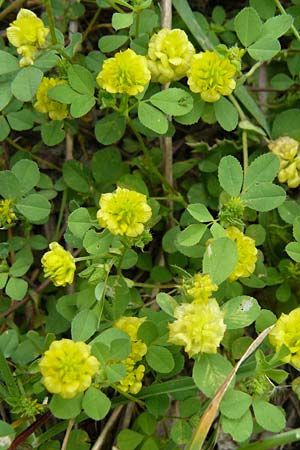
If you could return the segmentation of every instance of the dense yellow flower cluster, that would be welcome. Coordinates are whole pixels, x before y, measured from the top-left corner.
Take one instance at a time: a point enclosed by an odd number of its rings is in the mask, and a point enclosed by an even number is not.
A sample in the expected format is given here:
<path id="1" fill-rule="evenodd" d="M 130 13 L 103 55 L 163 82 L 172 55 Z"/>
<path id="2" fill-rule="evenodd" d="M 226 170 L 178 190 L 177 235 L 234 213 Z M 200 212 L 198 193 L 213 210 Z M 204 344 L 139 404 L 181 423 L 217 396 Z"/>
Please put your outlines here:
<path id="1" fill-rule="evenodd" d="M 187 295 L 192 298 L 193 303 L 207 303 L 213 292 L 218 290 L 218 288 L 212 281 L 209 275 L 205 274 L 198 273 L 193 276 L 192 280 L 187 280 L 184 287 L 186 288 Z"/>
<path id="2" fill-rule="evenodd" d="M 298 141 L 286 136 L 277 138 L 276 140 L 270 142 L 268 146 L 270 150 L 280 158 L 280 166 L 278 174 L 278 180 L 282 183 L 287 183 L 289 188 L 297 188 L 300 184 L 300 146 Z"/>
<path id="3" fill-rule="evenodd" d="M 183 30 L 177 29 L 169 30 L 171 29 L 164 28 L 152 36 L 149 43 L 148 54 L 148 65 L 151 72 L 152 80 L 155 82 L 165 83 L 180 79 L 185 77 L 190 66 L 191 57 L 195 54 L 195 50 L 192 44 L 190 43 L 186 34 Z"/>
<path id="4" fill-rule="evenodd" d="M 145 56 L 137 55 L 132 49 L 128 49 L 125 51 L 116 53 L 113 58 L 109 58 L 104 61 L 102 69 L 97 76 L 96 80 L 100 87 L 101 87 L 110 93 L 116 94 L 117 93 L 133 96 L 143 91 L 148 82 L 150 81 L 151 75 L 147 65 L 147 60 Z"/>
<path id="5" fill-rule="evenodd" d="M 34 105 L 34 107 L 38 112 L 47 113 L 52 120 L 61 120 L 65 119 L 68 115 L 68 110 L 67 105 L 50 99 L 47 94 L 49 89 L 56 86 L 63 84 L 67 84 L 67 81 L 57 78 L 53 78 L 43 77 L 43 78 L 37 90 L 36 95 L 37 101 Z"/>
<path id="6" fill-rule="evenodd" d="M 12 205 L 12 201 L 9 199 L 2 199 L 4 200 L 0 200 L 0 227 L 2 227 L 6 225 L 6 224 L 10 224 L 15 218 L 16 220 L 16 215 L 13 210 Z"/>
<path id="7" fill-rule="evenodd" d="M 75 262 L 73 256 L 60 245 L 56 242 L 52 242 L 49 246 L 50 250 L 44 254 L 41 260 L 44 269 L 44 273 L 45 277 L 50 278 L 55 286 L 65 286 L 72 283 L 74 278 L 74 275 L 76 268 Z"/>
<path id="8" fill-rule="evenodd" d="M 143 356 L 147 353 L 147 346 L 138 338 L 137 333 L 140 326 L 146 319 L 145 318 L 129 317 L 121 317 L 113 326 L 123 331 L 129 335 L 131 340 L 131 351 L 128 357 L 121 362 L 125 365 L 126 371 L 126 376 L 124 379 L 120 380 L 118 385 L 121 390 L 125 392 L 129 392 L 136 395 L 142 388 L 142 381 L 145 370 L 144 364 L 138 364 L 138 362 L 142 360 Z"/>
<path id="9" fill-rule="evenodd" d="M 269 339 L 271 344 L 275 347 L 276 351 L 278 351 L 282 345 L 286 346 L 289 350 L 290 354 L 282 358 L 282 361 L 291 364 L 300 370 L 300 326 L 299 328 L 300 320 L 300 308 L 296 308 L 288 314 L 281 314 L 280 318 L 278 319 L 276 324 L 269 334 Z"/>
<path id="10" fill-rule="evenodd" d="M 207 102 L 217 102 L 221 97 L 230 95 L 235 88 L 236 84 L 234 77 L 236 73 L 236 67 L 230 62 L 229 58 L 219 56 L 215 51 L 205 51 L 193 56 L 191 60 L 191 65 L 188 74 L 188 83 L 192 92 L 199 93 L 202 99 Z"/>
<path id="11" fill-rule="evenodd" d="M 114 193 L 101 194 L 99 204 L 101 209 L 97 213 L 97 218 L 101 226 L 110 230 L 111 233 L 115 235 L 124 235 L 130 237 L 136 237 L 142 234 L 144 230 L 144 223 L 148 221 L 152 214 L 151 208 L 147 203 L 146 196 L 135 191 L 118 187 Z"/>
<path id="12" fill-rule="evenodd" d="M 25 9 L 20 9 L 18 14 L 16 20 L 11 23 L 9 28 L 7 28 L 7 37 L 9 41 L 13 46 L 17 47 L 17 52 L 23 57 L 20 61 L 20 66 L 26 66 L 34 64 L 34 59 L 38 50 L 46 46 L 46 38 L 49 32 L 49 29 L 45 27 L 43 21 L 36 16 L 32 11 Z"/>
<path id="13" fill-rule="evenodd" d="M 227 237 L 235 241 L 237 247 L 238 261 L 234 269 L 234 270 L 228 278 L 229 281 L 234 281 L 242 277 L 248 277 L 254 272 L 257 259 L 257 250 L 255 246 L 255 241 L 250 237 L 244 235 L 236 226 L 231 226 L 226 229 L 226 233 Z"/>
<path id="14" fill-rule="evenodd" d="M 201 302 L 184 303 L 178 306 L 174 312 L 175 321 L 169 324 L 169 342 L 178 345 L 183 345 L 186 352 L 192 357 L 200 353 L 216 353 L 225 332 L 226 326 L 223 320 L 223 314 L 216 300 L 212 298 L 207 302 Z"/>
<path id="15" fill-rule="evenodd" d="M 98 370 L 100 365 L 98 360 L 93 356 L 90 355 L 90 346 L 82 342 L 74 342 L 69 339 L 61 339 L 51 343 L 50 348 L 44 354 L 39 364 L 40 370 L 43 376 L 42 382 L 48 391 L 52 393 L 57 394 L 66 399 L 72 398 L 79 393 L 85 391 L 91 384 L 92 378 Z"/>

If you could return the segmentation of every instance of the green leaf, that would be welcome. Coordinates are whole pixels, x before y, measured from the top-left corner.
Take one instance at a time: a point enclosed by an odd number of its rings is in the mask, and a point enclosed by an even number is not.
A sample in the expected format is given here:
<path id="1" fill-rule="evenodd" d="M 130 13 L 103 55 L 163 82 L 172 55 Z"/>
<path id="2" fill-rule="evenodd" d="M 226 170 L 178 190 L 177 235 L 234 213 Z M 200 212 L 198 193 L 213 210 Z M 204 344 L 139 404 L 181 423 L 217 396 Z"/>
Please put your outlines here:
<path id="1" fill-rule="evenodd" d="M 59 121 L 50 121 L 52 122 L 42 124 L 41 129 L 41 134 L 43 142 L 48 146 L 55 146 L 60 143 L 65 139 L 65 132 L 62 128 L 63 124 L 63 122 Z"/>
<path id="2" fill-rule="evenodd" d="M 294 109 L 288 109 L 283 111 L 276 115 L 275 119 L 273 123 L 272 133 L 272 137 L 275 139 L 281 136 L 288 136 L 295 139 L 300 139 L 300 130 L 299 126 L 300 118 L 300 109 L 292 108 Z"/>
<path id="3" fill-rule="evenodd" d="M 276 39 L 269 37 L 262 37 L 249 47 L 248 48 L 248 52 L 250 56 L 254 59 L 258 61 L 266 61 L 274 57 L 280 50 L 281 49 L 280 42 Z"/>
<path id="4" fill-rule="evenodd" d="M 271 78 L 270 82 L 271 86 L 275 89 L 284 91 L 285 90 L 290 88 L 294 83 L 293 79 L 287 75 L 283 73 L 278 73 Z"/>
<path id="5" fill-rule="evenodd" d="M 300 242 L 291 242 L 286 245 L 285 250 L 290 257 L 291 258 L 295 261 L 298 262 L 300 262 Z"/>
<path id="6" fill-rule="evenodd" d="M 182 89 L 176 88 L 169 88 L 169 89 L 161 91 L 153 95 L 149 99 L 150 103 L 162 111 L 166 114 L 174 116 L 178 116 L 183 115 L 188 113 L 192 110 L 193 106 L 193 99 L 191 95 L 186 91 Z"/>
<path id="7" fill-rule="evenodd" d="M 286 421 L 285 420 L 285 415 L 282 409 L 279 407 L 269 403 L 263 400 L 255 399 L 253 402 L 253 408 L 255 417 L 258 424 L 264 429 L 268 431 L 274 432 L 278 432 L 282 430 L 285 426 Z"/>
<path id="8" fill-rule="evenodd" d="M 282 204 L 285 200 L 286 196 L 284 189 L 279 186 L 275 185 L 270 182 L 261 182 L 261 183 L 253 185 L 249 190 L 244 193 L 241 197 L 244 202 L 249 208 L 254 209 L 258 211 L 269 211 L 276 208 Z"/>
<path id="9" fill-rule="evenodd" d="M 281 218 L 287 223 L 291 225 L 293 225 L 296 219 L 300 217 L 300 204 L 294 200 L 286 200 L 278 209 L 278 211 Z"/>
<path id="10" fill-rule="evenodd" d="M 43 76 L 43 72 L 35 67 L 26 67 L 21 70 L 18 73 L 11 85 L 11 90 L 13 94 L 16 98 L 22 102 L 31 101 L 35 94 L 42 80 Z"/>
<path id="11" fill-rule="evenodd" d="M 97 183 L 108 183 L 112 184 L 117 182 L 122 175 L 126 173 L 128 169 L 126 165 L 122 161 L 120 150 L 116 146 L 112 146 L 101 149 L 93 154 L 92 163 L 91 165 L 93 177 Z"/>
<path id="12" fill-rule="evenodd" d="M 72 419 L 79 415 L 81 411 L 81 406 L 83 394 L 79 392 L 74 398 L 68 399 L 62 398 L 59 394 L 54 394 L 49 403 L 49 408 L 52 413 L 56 418 L 63 419 Z"/>
<path id="13" fill-rule="evenodd" d="M 116 30 L 127 28 L 132 25 L 134 17 L 133 13 L 114 13 L 112 17 L 112 27 Z"/>
<path id="14" fill-rule="evenodd" d="M 78 97 L 78 93 L 72 89 L 69 85 L 61 84 L 50 88 L 47 92 L 47 96 L 52 99 L 61 103 L 70 104 Z"/>
<path id="15" fill-rule="evenodd" d="M 34 123 L 34 115 L 32 111 L 26 109 L 22 109 L 22 110 L 14 112 L 11 112 L 7 114 L 7 119 L 11 128 L 14 130 L 19 131 L 23 131 L 28 130 L 32 128 Z"/>
<path id="16" fill-rule="evenodd" d="M 168 373 L 172 371 L 174 367 L 175 363 L 174 364 L 174 359 L 171 352 L 167 348 L 156 345 L 150 345 L 147 352 L 146 356 L 146 360 L 150 367 L 158 372 L 163 373 Z"/>
<path id="17" fill-rule="evenodd" d="M 18 61 L 18 59 L 13 56 L 6 51 L 0 50 L 0 75 L 3 75 L 15 72 L 19 70 L 20 68 Z"/>
<path id="18" fill-rule="evenodd" d="M 165 313 L 172 317 L 174 316 L 174 311 L 178 304 L 174 298 L 166 293 L 162 292 L 158 294 L 156 298 L 156 302 Z"/>
<path id="19" fill-rule="evenodd" d="M 253 43 L 257 39 L 261 32 L 262 28 L 262 23 L 260 19 L 258 14 L 254 8 L 250 7 L 246 7 L 239 12 L 235 18 L 234 23 L 234 27 L 238 37 L 242 44 L 246 47 Z"/>
<path id="20" fill-rule="evenodd" d="M 79 192 L 86 193 L 90 192 L 90 185 L 87 178 L 87 174 L 88 172 L 86 168 L 83 164 L 79 162 L 74 160 L 70 160 L 65 162 L 63 166 L 63 172 L 64 180 L 69 187 L 75 191 Z"/>
<path id="21" fill-rule="evenodd" d="M 35 162 L 28 159 L 22 159 L 15 164 L 12 169 L 12 173 L 16 176 L 19 182 L 20 186 L 20 190 L 22 194 L 26 194 L 34 187 L 38 184 L 40 178 L 40 174 L 38 166 Z"/>
<path id="22" fill-rule="evenodd" d="M 77 118 L 81 117 L 85 115 L 92 109 L 96 102 L 95 98 L 90 96 L 89 94 L 83 94 L 81 95 L 77 95 L 75 99 L 72 101 L 70 109 L 70 114 L 71 112 L 72 117 Z"/>
<path id="23" fill-rule="evenodd" d="M 190 424 L 184 420 L 179 420 L 175 422 L 174 422 L 171 428 L 170 436 L 175 443 L 179 445 L 185 444 L 191 439 L 192 435 L 192 428 Z"/>
<path id="24" fill-rule="evenodd" d="M 90 97 L 94 95 L 94 79 L 90 71 L 82 66 L 75 64 L 69 66 L 68 73 L 68 78 L 70 85 L 73 89 L 81 94 L 85 94 Z"/>
<path id="25" fill-rule="evenodd" d="M 140 102 L 138 108 L 138 117 L 142 124 L 146 127 L 159 134 L 164 134 L 168 131 L 169 123 L 166 117 L 162 112 L 148 104 L 144 102 Z"/>
<path id="26" fill-rule="evenodd" d="M 272 182 L 276 176 L 278 172 L 280 163 L 279 158 L 273 153 L 269 152 L 260 156 L 253 161 L 249 167 L 245 176 L 245 180 L 244 187 L 247 191 L 251 186 L 256 185 L 263 182 Z"/>
<path id="27" fill-rule="evenodd" d="M 7 423 L 1 420 L 0 421 L 0 434 L 1 450 L 8 450 L 15 436 L 15 432 L 13 427 Z M 1 66 L 1 61 L 0 63 L 0 68 Z"/>
<path id="28" fill-rule="evenodd" d="M 78 208 L 71 213 L 68 218 L 68 227 L 69 229 L 74 235 L 80 239 L 82 239 L 87 231 L 91 228 L 92 224 L 90 215 L 87 209 L 85 208 Z"/>
<path id="29" fill-rule="evenodd" d="M 198 387 L 206 396 L 210 398 L 214 396 L 217 390 L 221 385 L 232 370 L 232 366 L 228 360 L 220 354 L 216 353 L 217 354 L 202 354 L 195 362 L 193 370 L 193 378 L 195 383 Z"/>
<path id="30" fill-rule="evenodd" d="M 85 341 L 93 335 L 97 329 L 98 321 L 98 317 L 96 313 L 92 310 L 84 309 L 77 314 L 72 321 L 71 328 L 72 339 L 75 341 Z"/>
<path id="31" fill-rule="evenodd" d="M 224 416 L 222 418 L 221 422 L 224 433 L 229 433 L 235 441 L 239 442 L 243 442 L 247 440 L 251 436 L 253 429 L 253 422 L 252 415 L 249 409 L 243 416 L 237 419 L 230 419 Z"/>
<path id="32" fill-rule="evenodd" d="M 205 102 L 200 98 L 199 94 L 190 93 L 193 99 L 193 106 L 191 110 L 191 111 L 186 114 L 178 116 L 175 117 L 175 121 L 181 124 L 186 125 L 191 125 L 197 123 L 201 117 L 203 111 L 205 106 Z"/>
<path id="33" fill-rule="evenodd" d="M 267 19 L 275 14 L 276 9 L 276 5 L 274 1 L 275 0 L 263 0 L 265 1 L 257 0 L 250 0 L 250 6 L 254 8 L 255 8 L 258 13 L 262 18 Z"/>
<path id="34" fill-rule="evenodd" d="M 27 219 L 33 223 L 39 222 L 44 220 L 48 218 L 49 214 L 50 214 L 51 206 L 49 202 L 43 195 L 39 194 L 31 194 L 26 197 L 21 199 L 17 202 L 16 207 L 20 213 L 24 215 Z"/>
<path id="35" fill-rule="evenodd" d="M 8 199 L 16 199 L 21 193 L 21 189 L 19 181 L 13 172 L 8 170 L 2 170 L 4 171 L 0 171 L 0 194 L 3 198 Z"/>
<path id="36" fill-rule="evenodd" d="M 144 439 L 144 435 L 132 430 L 128 429 L 124 429 L 118 434 L 117 439 L 117 445 L 120 450 L 132 450 L 136 449 L 143 440 Z"/>
<path id="37" fill-rule="evenodd" d="M 273 17 L 270 18 L 263 24 L 262 33 L 263 36 L 268 36 L 276 39 L 277 38 L 281 37 L 283 35 L 289 30 L 292 25 L 294 20 L 292 16 L 288 14 L 283 14 L 285 15 L 280 15 Z"/>
<path id="38" fill-rule="evenodd" d="M 233 271 L 235 267 L 238 260 L 237 250 L 236 245 L 234 241 L 226 237 L 220 237 L 222 238 L 215 239 L 209 244 L 205 252 L 203 260 L 203 272 L 208 273 L 211 277 L 214 283 L 218 285 L 222 283 Z M 226 261 L 226 264 L 223 262 Z"/>
<path id="39" fill-rule="evenodd" d="M 240 418 L 248 411 L 250 406 L 252 402 L 252 397 L 244 392 L 238 390 L 230 389 L 225 394 L 220 404 L 220 410 L 223 415 L 231 419 L 236 419 Z"/>
<path id="40" fill-rule="evenodd" d="M 104 36 L 99 39 L 98 44 L 100 50 L 105 53 L 109 53 L 114 51 L 125 44 L 128 40 L 128 36 L 124 35 L 115 35 L 111 36 Z"/>
<path id="41" fill-rule="evenodd" d="M 109 411 L 111 406 L 111 402 L 107 396 L 99 390 L 93 387 L 91 387 L 85 392 L 82 403 L 82 407 L 87 416 L 95 420 L 101 420 L 107 415 Z"/>
<path id="42" fill-rule="evenodd" d="M 11 82 L 9 81 L 0 84 L 0 111 L 4 109 L 8 104 L 12 98 L 11 86 Z M 1 125 L 0 128 L 1 130 Z"/>
<path id="43" fill-rule="evenodd" d="M 300 217 L 296 217 L 293 223 L 293 235 L 296 240 L 296 241 L 300 242 Z"/>
<path id="44" fill-rule="evenodd" d="M 73 429 L 70 434 L 67 445 L 66 450 L 88 450 L 90 449 L 89 436 L 86 432 L 80 429 Z M 55 448 L 55 450 L 59 450 L 60 448 L 58 449 Z M 45 450 L 41 448 L 40 450 Z M 51 449 L 48 450 L 52 450 L 52 447 Z M 44 449 L 47 450 L 49 449 Z"/>
<path id="45" fill-rule="evenodd" d="M 10 127 L 7 121 L 4 116 L 0 116 L 0 142 L 4 141 L 8 136 L 10 132 Z"/>
<path id="46" fill-rule="evenodd" d="M 114 143 L 120 140 L 125 132 L 126 126 L 126 119 L 117 112 L 112 112 L 114 113 L 108 115 L 97 122 L 95 128 L 95 134 L 97 141 L 104 145 L 109 145 Z"/>
<path id="47" fill-rule="evenodd" d="M 235 89 L 234 94 L 238 99 L 252 115 L 256 120 L 269 135 L 269 129 L 265 116 L 261 110 L 260 110 L 255 101 L 244 86 L 239 86 L 239 87 Z"/>
<path id="48" fill-rule="evenodd" d="M 41 52 L 41 54 L 34 62 L 34 66 L 40 69 L 44 72 L 45 72 L 51 69 L 55 66 L 57 66 L 57 65 L 60 60 L 59 56 L 57 55 L 55 51 L 49 51 L 45 52 Z"/>
<path id="49" fill-rule="evenodd" d="M 194 203 L 196 204 L 192 204 L 188 205 L 187 210 L 191 216 L 195 219 L 200 222 L 212 222 L 214 219 L 206 207 L 206 206 L 200 203 Z"/>
<path id="50" fill-rule="evenodd" d="M 243 295 L 231 299 L 224 304 L 222 309 L 224 313 L 224 321 L 226 325 L 228 330 L 235 329 L 243 328 L 248 326 L 256 320 L 260 313 L 261 308 L 257 302 L 254 298 L 249 296 Z"/>
<path id="51" fill-rule="evenodd" d="M 218 172 L 218 176 L 221 187 L 229 194 L 234 197 L 237 197 L 240 193 L 242 187 L 243 179 L 243 171 L 241 166 L 239 162 L 234 156 L 229 155 L 222 158 L 219 165 Z"/>
<path id="52" fill-rule="evenodd" d="M 191 224 L 184 230 L 179 233 L 176 237 L 176 239 L 179 245 L 188 247 L 192 246 L 196 244 L 200 241 L 204 234 L 207 228 L 207 226 L 203 224 Z"/>
<path id="53" fill-rule="evenodd" d="M 232 131 L 237 127 L 239 118 L 238 113 L 236 109 L 230 101 L 223 97 L 221 97 L 218 101 L 213 104 L 215 114 L 218 122 L 224 130 L 228 131 Z"/>
<path id="54" fill-rule="evenodd" d="M 18 277 L 25 275 L 26 273 L 29 269 L 33 262 L 33 258 L 31 250 L 27 248 L 23 248 L 18 252 L 16 254 L 16 259 L 15 261 L 10 268 L 9 272 L 11 276 Z"/>
<path id="55" fill-rule="evenodd" d="M 28 285 L 27 281 L 24 280 L 20 278 L 17 278 L 11 277 L 8 282 L 5 289 L 6 294 L 12 299 L 18 301 L 22 300 L 25 296 L 27 292 Z"/>

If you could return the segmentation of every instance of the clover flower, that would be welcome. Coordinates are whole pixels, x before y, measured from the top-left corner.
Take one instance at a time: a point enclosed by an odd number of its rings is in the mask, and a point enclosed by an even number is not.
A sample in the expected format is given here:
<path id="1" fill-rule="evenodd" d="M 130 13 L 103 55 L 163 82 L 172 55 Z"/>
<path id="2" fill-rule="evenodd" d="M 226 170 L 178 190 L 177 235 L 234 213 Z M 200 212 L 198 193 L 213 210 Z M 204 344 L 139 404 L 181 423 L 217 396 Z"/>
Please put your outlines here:
<path id="1" fill-rule="evenodd" d="M 176 320 L 168 325 L 169 329 L 169 342 L 178 345 L 182 345 L 190 358 L 201 353 L 216 353 L 225 332 L 226 326 L 223 320 L 223 315 L 216 300 L 211 298 L 207 303 L 184 303 L 175 308 L 174 315 Z"/>
<path id="2" fill-rule="evenodd" d="M 283 183 L 287 183 L 289 188 L 297 188 L 300 184 L 300 149 L 299 142 L 287 136 L 284 136 L 272 141 L 268 145 L 269 149 L 280 158 L 280 167 L 277 175 L 279 182 Z"/>
<path id="3" fill-rule="evenodd" d="M 16 215 L 13 210 L 12 205 L 12 201 L 9 199 L 2 199 L 4 200 L 0 200 L 0 227 L 2 227 L 6 225 L 6 224 L 10 224 L 15 218 L 16 220 Z"/>
<path id="4" fill-rule="evenodd" d="M 145 369 L 144 365 L 136 363 L 142 360 L 143 356 L 147 353 L 147 345 L 138 338 L 137 333 L 140 326 L 146 319 L 129 316 L 129 317 L 125 316 L 118 319 L 118 320 L 113 326 L 125 332 L 129 335 L 131 342 L 131 350 L 129 356 L 121 362 L 125 365 L 126 371 L 126 375 L 123 379 L 119 381 L 118 386 L 123 392 L 129 392 L 136 395 L 142 387 L 142 380 L 144 375 Z"/>
<path id="5" fill-rule="evenodd" d="M 210 275 L 206 274 L 196 273 L 191 280 L 187 280 L 184 287 L 186 287 L 186 292 L 189 297 L 191 297 L 194 303 L 207 303 L 212 295 L 213 292 L 218 290 L 218 287 L 211 281 Z"/>
<path id="6" fill-rule="evenodd" d="M 236 67 L 230 62 L 229 58 L 223 58 L 213 51 L 206 51 L 194 55 L 191 60 L 191 66 L 188 72 L 188 84 L 192 92 L 199 93 L 202 99 L 207 102 L 216 102 L 223 96 L 230 95 L 235 88 L 236 84 L 234 77 L 236 73 Z"/>
<path id="7" fill-rule="evenodd" d="M 53 87 L 63 84 L 67 84 L 67 81 L 57 78 L 52 77 L 50 78 L 44 76 L 37 90 L 36 95 L 37 101 L 34 105 L 34 108 L 39 112 L 44 113 L 48 113 L 50 118 L 53 120 L 63 120 L 68 116 L 68 112 L 67 105 L 53 100 L 48 97 L 48 90 Z"/>
<path id="8" fill-rule="evenodd" d="M 290 353 L 282 358 L 282 361 L 291 364 L 300 370 L 300 326 L 299 328 L 300 320 L 300 308 L 296 308 L 288 314 L 282 313 L 280 317 L 277 321 L 275 326 L 269 334 L 269 339 L 271 343 L 275 348 L 278 352 L 282 345 L 283 345 L 289 349 Z"/>
<path id="9" fill-rule="evenodd" d="M 236 226 L 231 226 L 226 229 L 226 233 L 227 237 L 235 241 L 237 247 L 238 261 L 232 273 L 228 278 L 229 281 L 234 281 L 242 277 L 248 277 L 254 272 L 257 259 L 257 250 L 255 246 L 255 241 L 251 237 L 245 236 Z"/>
<path id="10" fill-rule="evenodd" d="M 90 346 L 82 342 L 74 342 L 69 339 L 61 339 L 51 343 L 50 348 L 44 354 L 39 364 L 40 370 L 43 376 L 42 382 L 50 393 L 58 394 L 65 399 L 71 399 L 79 393 L 84 391 L 91 385 L 93 376 L 98 370 L 100 365 L 98 360 L 93 356 L 90 355 Z"/>
<path id="11" fill-rule="evenodd" d="M 74 278 L 74 275 L 76 268 L 75 262 L 73 256 L 60 245 L 56 242 L 52 242 L 49 246 L 50 250 L 43 255 L 41 262 L 43 266 L 44 270 L 44 274 L 46 278 L 50 278 L 55 286 L 65 286 L 72 283 Z"/>
<path id="12" fill-rule="evenodd" d="M 151 72 L 152 80 L 164 84 L 185 77 L 190 66 L 191 57 L 195 54 L 195 50 L 192 44 L 190 43 L 186 34 L 183 30 L 177 29 L 171 30 L 167 28 L 163 28 L 157 33 L 152 36 L 149 43 L 148 54 L 148 66 Z"/>
<path id="13" fill-rule="evenodd" d="M 114 57 L 106 59 L 103 64 L 102 69 L 97 76 L 96 80 L 100 87 L 113 94 L 119 93 L 122 94 L 126 94 L 133 96 L 143 91 L 148 82 L 150 81 L 151 75 L 147 65 L 147 60 L 145 56 L 137 55 L 132 49 L 128 49 L 125 51 L 116 53 Z"/>
<path id="14" fill-rule="evenodd" d="M 109 229 L 112 234 L 117 235 L 124 235 L 130 237 L 136 237 L 142 234 L 144 230 L 144 223 L 148 221 L 152 214 L 151 208 L 147 203 L 145 195 L 132 190 L 118 187 L 116 191 L 113 193 L 102 194 L 99 203 L 101 209 L 97 211 L 97 218 L 100 225 L 105 228 Z"/>
<path id="15" fill-rule="evenodd" d="M 34 63 L 34 59 L 38 50 L 44 47 L 46 42 L 46 38 L 49 32 L 49 29 L 45 27 L 43 21 L 36 16 L 32 11 L 22 8 L 19 12 L 15 21 L 12 22 L 7 30 L 7 37 L 9 41 L 13 46 L 17 47 L 17 51 L 22 57 L 19 63 L 21 67 L 31 65 Z"/>

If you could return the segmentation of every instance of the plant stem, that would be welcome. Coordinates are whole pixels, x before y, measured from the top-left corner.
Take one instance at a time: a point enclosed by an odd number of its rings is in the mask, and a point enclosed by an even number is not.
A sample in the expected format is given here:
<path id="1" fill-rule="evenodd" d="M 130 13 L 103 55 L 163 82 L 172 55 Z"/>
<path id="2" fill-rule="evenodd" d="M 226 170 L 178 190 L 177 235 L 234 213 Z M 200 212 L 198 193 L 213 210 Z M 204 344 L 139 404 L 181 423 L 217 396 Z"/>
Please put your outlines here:
<path id="1" fill-rule="evenodd" d="M 110 255 L 106 253 L 104 254 L 97 255 L 93 255 L 78 257 L 74 258 L 74 261 L 77 262 L 91 260 L 107 257 L 111 256 Z"/>
<path id="2" fill-rule="evenodd" d="M 134 286 L 137 287 L 153 289 L 171 289 L 179 287 L 178 285 L 174 284 L 160 284 L 142 283 L 138 283 L 134 282 Z"/>
<path id="3" fill-rule="evenodd" d="M 73 427 L 75 421 L 74 417 L 73 419 L 70 419 L 69 422 L 64 438 L 62 445 L 61 450 L 66 450 L 68 443 L 71 431 Z"/>
<path id="4" fill-rule="evenodd" d="M 57 241 L 58 239 L 60 227 L 63 219 L 65 206 L 66 206 L 67 194 L 67 187 L 66 187 L 63 192 L 62 198 L 60 206 L 59 214 L 57 223 L 54 235 L 52 241 Z"/>
<path id="5" fill-rule="evenodd" d="M 243 157 L 243 161 L 244 177 L 244 181 L 248 168 L 248 148 L 247 131 L 245 130 L 243 130 L 242 135 Z"/>
<path id="6" fill-rule="evenodd" d="M 274 0 L 274 2 L 281 13 L 281 14 L 286 15 L 288 15 L 287 14 L 283 6 L 281 5 L 280 0 Z M 299 33 L 293 24 L 291 26 L 291 30 L 292 30 L 294 35 L 299 42 L 300 42 L 300 37 Z"/>
<path id="7" fill-rule="evenodd" d="M 263 440 L 259 440 L 254 443 L 239 447 L 237 450 L 267 450 L 273 448 L 278 448 L 283 445 L 294 442 L 300 441 L 300 428 L 298 428 L 293 430 L 275 435 L 270 437 Z"/>
<path id="8" fill-rule="evenodd" d="M 0 21 L 4 19 L 7 15 L 15 9 L 19 9 L 25 1 L 26 0 L 15 0 L 15 1 L 5 8 L 0 14 Z"/>
<path id="9" fill-rule="evenodd" d="M 119 416 L 123 408 L 123 404 L 114 410 L 109 418 L 99 436 L 91 449 L 92 450 L 99 450 L 101 449 L 103 444 L 105 444 L 107 437 L 108 434 L 115 424 L 115 423 Z"/>
<path id="10" fill-rule="evenodd" d="M 55 23 L 52 9 L 51 0 L 46 0 L 45 2 L 46 12 L 47 14 L 50 31 L 52 43 L 54 45 L 56 45 L 58 42 L 55 30 Z"/>
<path id="11" fill-rule="evenodd" d="M 88 25 L 88 26 L 82 35 L 82 42 L 86 39 L 88 35 L 91 31 L 92 30 L 94 25 L 96 22 L 101 11 L 101 8 L 98 8 L 95 13 Z"/>

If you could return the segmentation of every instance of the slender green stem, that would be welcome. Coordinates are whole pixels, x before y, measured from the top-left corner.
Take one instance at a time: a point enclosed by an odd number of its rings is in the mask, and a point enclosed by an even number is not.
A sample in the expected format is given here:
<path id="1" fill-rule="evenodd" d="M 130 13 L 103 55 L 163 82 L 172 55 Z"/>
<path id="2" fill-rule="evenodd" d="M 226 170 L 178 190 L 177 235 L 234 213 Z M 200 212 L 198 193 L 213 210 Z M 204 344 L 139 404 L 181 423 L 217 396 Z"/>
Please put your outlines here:
<path id="1" fill-rule="evenodd" d="M 288 15 L 287 14 L 283 6 L 281 5 L 280 0 L 274 0 L 274 2 L 281 13 L 281 14 L 286 15 Z M 291 30 L 292 30 L 294 35 L 299 42 L 300 42 L 300 37 L 299 33 L 293 24 L 292 26 L 291 24 Z"/>
<path id="2" fill-rule="evenodd" d="M 117 385 L 113 384 L 111 384 L 112 387 L 123 396 L 130 400 L 138 404 L 143 407 L 145 406 L 145 403 L 141 400 L 128 393 L 123 391 L 119 389 Z"/>
<path id="3" fill-rule="evenodd" d="M 247 131 L 245 130 L 243 130 L 242 135 L 243 157 L 244 175 L 244 181 L 248 168 L 248 146 Z"/>
<path id="4" fill-rule="evenodd" d="M 118 12 L 121 13 L 123 13 L 123 10 L 115 4 L 114 0 L 105 0 L 106 2 L 107 3 L 114 9 Z"/>
<path id="5" fill-rule="evenodd" d="M 259 61 L 261 62 L 258 62 L 251 67 L 251 69 L 242 76 L 241 77 L 238 81 L 237 84 L 239 86 L 243 84 L 244 84 L 244 82 L 254 74 L 256 70 L 264 64 L 264 61 Z"/>
<path id="6" fill-rule="evenodd" d="M 137 287 L 153 289 L 168 289 L 179 288 L 179 286 L 175 284 L 160 284 L 142 283 L 134 282 L 134 286 Z"/>
<path id="7" fill-rule="evenodd" d="M 57 223 L 54 235 L 52 241 L 56 241 L 58 240 L 59 232 L 63 218 L 67 199 L 67 187 L 66 187 L 63 192 L 62 198 L 60 206 L 59 214 Z"/>
<path id="8" fill-rule="evenodd" d="M 101 258 L 109 257 L 110 255 L 106 253 L 105 254 L 93 255 L 78 257 L 74 258 L 74 261 L 77 262 L 91 260 L 95 260 Z"/>
<path id="9" fill-rule="evenodd" d="M 243 111 L 240 105 L 234 96 L 232 94 L 228 96 L 231 102 L 235 107 L 238 113 L 241 120 L 245 120 L 247 119 L 246 116 Z"/>
<path id="10" fill-rule="evenodd" d="M 62 450 L 66 450 L 67 448 L 68 442 L 70 437 L 71 431 L 74 425 L 75 421 L 74 417 L 73 419 L 70 419 L 69 422 L 64 438 L 63 443 L 61 449 Z"/>
<path id="11" fill-rule="evenodd" d="M 101 11 L 101 8 L 98 8 L 95 13 L 88 25 L 88 26 L 84 32 L 82 38 L 82 42 L 86 39 L 88 35 L 91 31 L 96 22 Z"/>
<path id="12" fill-rule="evenodd" d="M 56 45 L 58 42 L 55 29 L 55 23 L 52 9 L 51 0 L 46 0 L 45 2 L 46 12 L 47 14 L 50 31 L 52 43 L 54 45 Z"/>
<path id="13" fill-rule="evenodd" d="M 300 441 L 300 428 L 298 428 L 293 430 L 275 435 L 270 437 L 263 440 L 259 440 L 254 443 L 239 447 L 237 450 L 267 450 L 273 448 L 278 448 L 283 445 L 294 442 Z"/>

